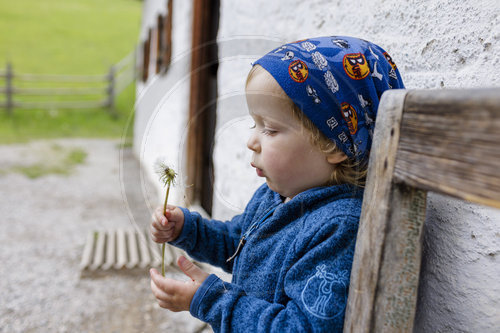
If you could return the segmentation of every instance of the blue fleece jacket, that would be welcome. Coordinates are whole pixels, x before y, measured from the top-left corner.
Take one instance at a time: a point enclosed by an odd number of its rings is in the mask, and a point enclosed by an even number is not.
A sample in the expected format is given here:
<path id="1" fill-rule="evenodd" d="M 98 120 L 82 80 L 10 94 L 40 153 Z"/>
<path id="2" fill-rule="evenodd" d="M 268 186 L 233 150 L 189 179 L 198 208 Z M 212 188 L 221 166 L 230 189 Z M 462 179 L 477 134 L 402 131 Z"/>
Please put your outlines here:
<path id="1" fill-rule="evenodd" d="M 210 324 L 215 332 L 342 332 L 351 268 L 363 194 L 362 189 L 348 185 L 314 188 L 299 194 L 287 203 L 283 203 L 281 195 L 270 190 L 265 183 L 256 192 L 243 213 L 226 222 L 203 219 L 199 214 L 183 208 L 185 219 L 181 235 L 172 244 L 186 250 L 193 258 L 220 267 L 233 274 L 230 284 L 211 274 L 202 284 L 194 296 L 190 306 L 190 311 L 192 315 Z M 246 241 L 232 261 L 226 262 L 235 252 L 243 235 Z"/>

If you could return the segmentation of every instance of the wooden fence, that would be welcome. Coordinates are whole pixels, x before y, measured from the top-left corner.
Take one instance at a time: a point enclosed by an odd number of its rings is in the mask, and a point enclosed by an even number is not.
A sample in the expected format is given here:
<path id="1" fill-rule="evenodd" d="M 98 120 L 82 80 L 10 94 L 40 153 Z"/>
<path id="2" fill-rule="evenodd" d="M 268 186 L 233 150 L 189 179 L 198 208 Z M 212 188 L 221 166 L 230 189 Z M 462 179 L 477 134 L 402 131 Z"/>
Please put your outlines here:
<path id="1" fill-rule="evenodd" d="M 12 64 L 7 63 L 5 70 L 0 70 L 0 108 L 4 108 L 9 115 L 16 109 L 73 109 L 108 108 L 111 112 L 114 110 L 115 98 L 121 91 L 134 81 L 136 76 L 135 65 L 135 50 L 111 67 L 107 74 L 97 75 L 58 75 L 36 74 L 19 74 L 14 71 Z"/>

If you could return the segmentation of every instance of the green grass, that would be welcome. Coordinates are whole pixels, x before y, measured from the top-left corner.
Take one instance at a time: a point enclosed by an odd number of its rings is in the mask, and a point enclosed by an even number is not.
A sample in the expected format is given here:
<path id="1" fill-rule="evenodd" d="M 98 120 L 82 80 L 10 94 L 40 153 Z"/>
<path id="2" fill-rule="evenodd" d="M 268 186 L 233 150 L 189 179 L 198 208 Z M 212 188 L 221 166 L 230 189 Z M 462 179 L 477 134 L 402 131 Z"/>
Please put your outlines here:
<path id="1" fill-rule="evenodd" d="M 5 143 L 26 142 L 34 139 L 49 138 L 72 137 L 109 138 L 120 138 L 124 134 L 129 138 L 132 136 L 132 126 L 128 127 L 128 132 L 124 133 L 127 124 L 128 117 L 132 114 L 135 95 L 135 89 L 134 85 L 129 85 L 117 99 L 117 117 L 112 116 L 106 109 L 72 110 L 14 110 L 13 114 L 9 117 L 4 111 L 0 115 L 0 143 Z"/>
<path id="2" fill-rule="evenodd" d="M 76 148 L 68 149 L 56 144 L 51 146 L 48 150 L 43 152 L 43 156 L 41 156 L 39 162 L 29 165 L 16 165 L 6 170 L 1 170 L 2 173 L 15 172 L 23 174 L 29 178 L 33 179 L 45 176 L 51 174 L 64 175 L 66 176 L 71 174 L 76 166 L 84 163 L 87 156 L 87 154 L 82 148 Z"/>
<path id="3" fill-rule="evenodd" d="M 52 74 L 79 75 L 86 74 L 106 74 L 111 66 L 132 51 L 137 41 L 139 31 L 142 2 L 137 0 L 19 0 L 15 1 L 0 0 L 0 67 L 1 71 L 7 62 L 11 62 L 15 73 Z M 136 89 L 131 84 L 116 98 L 116 116 L 114 117 L 104 108 L 80 110 L 39 110 L 13 109 L 13 116 L 7 116 L 5 110 L 0 108 L 0 143 L 22 142 L 40 138 L 75 137 L 95 137 L 116 138 L 122 136 L 127 121 L 133 110 Z M 5 84 L 0 79 L 0 87 Z M 0 102 L 4 100 L 2 95 Z"/>

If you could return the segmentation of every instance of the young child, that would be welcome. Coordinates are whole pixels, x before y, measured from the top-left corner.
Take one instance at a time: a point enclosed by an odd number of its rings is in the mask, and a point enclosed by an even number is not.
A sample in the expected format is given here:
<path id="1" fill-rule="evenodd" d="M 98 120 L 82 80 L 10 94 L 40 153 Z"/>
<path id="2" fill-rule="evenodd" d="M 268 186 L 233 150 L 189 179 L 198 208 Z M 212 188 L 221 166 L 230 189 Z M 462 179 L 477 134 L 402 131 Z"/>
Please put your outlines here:
<path id="1" fill-rule="evenodd" d="M 164 217 L 161 207 L 155 211 L 151 228 L 152 239 L 159 243 L 168 242 L 185 250 L 193 258 L 221 267 L 232 274 L 232 283 L 228 283 L 199 269 L 184 257 L 179 258 L 178 265 L 193 281 L 188 283 L 162 277 L 155 269 L 151 270 L 151 286 L 160 306 L 175 311 L 189 310 L 192 315 L 210 324 L 215 331 L 232 332 L 342 332 L 355 242 L 362 203 L 363 185 L 379 99 L 386 89 L 404 88 L 399 72 L 388 54 L 377 45 L 356 38 L 335 36 L 308 39 L 284 45 L 256 61 L 247 79 L 246 90 L 248 107 L 255 124 L 253 133 L 247 144 L 253 155 L 252 165 L 259 176 L 266 178 L 266 183 L 257 190 L 243 213 L 226 222 L 203 219 L 199 214 L 171 205 Z"/>

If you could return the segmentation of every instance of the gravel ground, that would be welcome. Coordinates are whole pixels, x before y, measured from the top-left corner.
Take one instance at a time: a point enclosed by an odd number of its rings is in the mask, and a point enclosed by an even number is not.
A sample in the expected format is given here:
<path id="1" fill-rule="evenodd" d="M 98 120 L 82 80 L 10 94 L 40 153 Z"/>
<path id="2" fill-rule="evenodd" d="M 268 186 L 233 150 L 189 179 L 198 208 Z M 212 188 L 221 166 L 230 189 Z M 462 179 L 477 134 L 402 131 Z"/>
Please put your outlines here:
<path id="1" fill-rule="evenodd" d="M 105 140 L 65 139 L 32 142 L 28 144 L 0 146 L 0 291 L 0 332 L 194 332 L 199 331 L 210 332 L 201 322 L 191 317 L 188 312 L 172 313 L 158 307 L 151 293 L 147 270 L 136 272 L 110 272 L 90 277 L 82 276 L 79 267 L 86 236 L 89 231 L 131 226 L 135 222 L 144 227 L 148 224 L 150 213 L 146 203 L 153 200 L 151 194 L 143 195 L 143 187 L 140 180 L 137 162 L 128 150 L 119 151 L 119 141 Z M 66 151 L 81 147 L 87 154 L 85 162 L 75 167 L 70 175 L 49 174 L 32 180 L 21 173 L 10 171 L 19 166 L 27 166 L 37 163 L 58 163 L 57 151 Z M 169 275 L 181 278 L 180 273 L 173 271 Z M 150 185 L 145 187 L 148 194 L 153 192 Z M 126 179 L 124 185 L 119 179 Z"/>

